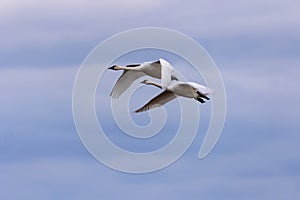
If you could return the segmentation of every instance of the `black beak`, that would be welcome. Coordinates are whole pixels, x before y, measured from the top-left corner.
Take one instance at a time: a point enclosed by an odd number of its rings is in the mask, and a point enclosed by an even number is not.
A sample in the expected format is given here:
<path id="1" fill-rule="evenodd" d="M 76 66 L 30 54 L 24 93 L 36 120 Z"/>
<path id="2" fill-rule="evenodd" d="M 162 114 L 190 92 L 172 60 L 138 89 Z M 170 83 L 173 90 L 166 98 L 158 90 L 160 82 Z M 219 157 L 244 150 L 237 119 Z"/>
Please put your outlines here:
<path id="1" fill-rule="evenodd" d="M 113 68 L 117 67 L 115 65 L 113 66 L 108 68 L 108 69 L 113 70 L 115 69 Z"/>

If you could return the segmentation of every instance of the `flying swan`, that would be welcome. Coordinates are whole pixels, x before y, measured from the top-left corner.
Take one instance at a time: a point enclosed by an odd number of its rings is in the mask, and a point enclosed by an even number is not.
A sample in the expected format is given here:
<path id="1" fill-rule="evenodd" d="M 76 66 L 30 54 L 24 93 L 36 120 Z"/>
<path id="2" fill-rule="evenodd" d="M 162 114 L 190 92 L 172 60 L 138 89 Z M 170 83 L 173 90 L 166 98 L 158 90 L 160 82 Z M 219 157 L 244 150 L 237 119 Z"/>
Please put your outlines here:
<path id="1" fill-rule="evenodd" d="M 141 64 L 134 64 L 123 66 L 121 66 L 115 65 L 107 69 L 116 70 L 124 70 L 122 75 L 120 76 L 112 90 L 110 96 L 115 99 L 119 97 L 122 93 L 126 91 L 127 87 L 128 89 L 132 83 L 139 78 L 146 75 L 159 79 L 161 79 L 161 86 L 164 90 L 171 81 L 172 80 L 178 80 L 172 73 L 174 70 L 170 63 L 163 59 L 159 59 L 158 61 L 152 62 L 145 62 Z"/>
<path id="2" fill-rule="evenodd" d="M 189 98 L 193 98 L 198 101 L 202 103 L 206 103 L 204 99 L 209 100 L 209 96 L 208 98 L 207 95 L 211 94 L 212 90 L 202 85 L 192 82 L 175 82 L 170 85 L 161 93 L 152 99 L 146 104 L 140 108 L 135 111 L 136 113 L 146 111 L 151 109 L 157 107 L 161 106 L 174 99 L 178 96 L 186 97 Z M 162 89 L 164 88 L 159 84 L 149 80 L 145 80 L 140 83 L 142 83 L 148 85 L 153 85 Z"/>

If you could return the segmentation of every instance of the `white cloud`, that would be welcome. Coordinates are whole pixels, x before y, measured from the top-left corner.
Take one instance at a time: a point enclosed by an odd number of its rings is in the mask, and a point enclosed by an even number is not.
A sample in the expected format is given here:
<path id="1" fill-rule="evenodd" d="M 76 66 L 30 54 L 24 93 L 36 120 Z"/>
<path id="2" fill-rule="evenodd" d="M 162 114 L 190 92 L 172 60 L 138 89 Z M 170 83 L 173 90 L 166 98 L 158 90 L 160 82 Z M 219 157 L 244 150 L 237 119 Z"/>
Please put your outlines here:
<path id="1" fill-rule="evenodd" d="M 269 67 L 262 69 L 253 69 L 244 66 L 243 68 L 239 69 L 237 68 L 223 72 L 223 77 L 225 81 L 225 86 L 227 89 L 228 115 L 234 116 L 238 121 L 247 119 L 254 122 L 260 121 L 269 124 L 276 124 L 288 127 L 287 124 L 295 124 L 299 116 L 299 112 L 295 112 L 295 106 L 300 98 L 299 94 L 295 92 L 299 84 L 299 81 L 295 74 L 300 74 L 299 69 L 293 68 L 283 68 Z M 290 120 L 285 120 L 287 116 Z"/>
<path id="2" fill-rule="evenodd" d="M 89 13 L 90 11 L 94 12 L 99 9 L 102 13 L 107 14 L 109 13 L 114 14 L 118 14 L 118 11 L 123 10 L 129 9 L 135 7 L 136 11 L 139 9 L 150 9 L 159 4 L 163 1 L 154 1 L 146 0 L 142 1 L 134 0 L 130 1 L 120 0 L 113 1 L 107 0 L 95 1 L 73 0 L 75 1 L 67 0 L 60 1 L 58 0 L 53 1 L 49 0 L 38 1 L 34 0 L 26 0 L 22 1 L 14 0 L 3 0 L 0 4 L 1 11 L 1 15 L 4 16 L 15 14 L 19 11 L 23 10 L 28 12 L 32 11 L 36 12 L 45 11 L 49 14 L 50 11 L 58 11 L 57 14 L 61 14 L 66 11 L 74 11 L 74 15 L 83 13 Z M 56 12 L 51 15 L 56 16 Z M 64 14 L 72 14 L 68 12 Z M 79 11 L 76 14 L 75 11 Z M 102 9 L 105 7 L 106 9 Z"/>
<path id="3" fill-rule="evenodd" d="M 164 0 L 156 1 L 140 1 L 136 0 L 132 1 L 83 1 L 79 0 L 75 1 L 37 1 L 33 0 L 21 1 L 9 1 L 5 0 L 0 2 L 0 23 L 2 27 L 2 38 L 1 45 L 5 49 L 13 49 L 23 47 L 36 46 L 49 47 L 49 46 L 66 42 L 81 42 L 100 41 L 111 35 L 123 30 L 136 27 L 149 26 L 160 26 L 179 30 L 198 38 L 250 37 L 254 35 L 274 36 L 291 35 L 298 38 L 299 32 L 298 24 L 300 16 L 298 13 L 299 7 L 299 1 L 274 1 L 270 2 L 252 1 L 242 2 L 234 0 L 226 1 L 226 4 L 221 5 L 219 1 L 194 1 L 186 3 L 179 1 L 168 1 Z"/>
<path id="4" fill-rule="evenodd" d="M 139 20 L 138 18 L 134 19 L 134 16 L 141 15 L 144 11 L 148 12 L 153 9 L 161 3 L 161 1 L 152 1 L 148 0 L 144 1 L 111 1 L 107 0 L 103 1 L 83 1 L 79 0 L 75 1 L 41 1 L 30 0 L 26 1 L 1 1 L 0 6 L 0 22 L 5 39 L 2 39 L 1 44 L 6 50 L 28 46 L 47 46 L 70 41 L 88 41 L 92 38 L 97 40 L 105 36 L 113 30 L 122 30 L 123 25 L 126 21 L 121 20 L 131 18 L 129 22 L 133 20 Z"/>
<path id="5" fill-rule="evenodd" d="M 203 195 L 208 198 L 223 199 L 239 196 L 239 200 L 253 194 L 262 194 L 261 199 L 274 199 L 280 195 L 292 199 L 299 194 L 296 189 L 298 175 L 296 150 L 298 145 L 297 128 L 299 113 L 296 106 L 299 101 L 298 85 L 299 59 L 289 59 L 289 55 L 298 49 L 292 49 L 287 54 L 274 58 L 247 58 L 231 57 L 218 63 L 226 85 L 228 101 L 227 132 L 223 133 L 219 142 L 211 155 L 203 161 L 199 161 L 194 150 L 195 159 L 190 158 L 188 153 L 171 167 L 153 174 L 138 176 L 132 176 L 115 172 L 94 161 L 87 163 L 83 160 L 52 159 L 44 158 L 38 161 L 43 156 L 25 155 L 34 159 L 26 163 L 10 163 L 2 160 L 0 171 L 4 172 L 0 182 L 6 192 L 0 194 L 5 200 L 17 194 L 23 197 L 44 197 L 45 191 L 51 196 L 54 192 L 59 196 L 69 189 L 71 195 L 75 190 L 79 200 L 89 195 L 108 198 L 112 196 L 130 199 L 136 195 L 142 198 L 168 197 L 182 199 L 188 194 L 193 198 L 198 199 Z M 5 0 L 0 2 L 1 45 L 3 51 L 38 47 L 49 48 L 57 44 L 95 41 L 99 42 L 112 34 L 125 29 L 140 26 L 164 26 L 182 31 L 196 37 L 216 38 L 229 37 L 235 38 L 254 35 L 275 36 L 282 38 L 289 36 L 298 37 L 299 1 L 272 1 L 265 3 L 258 1 L 227 1 L 225 6 L 218 1 L 193 2 L 165 1 L 95 1 L 90 4 L 80 1 L 9 1 Z M 23 68 L 1 69 L 0 87 L 1 91 L 1 109 L 2 129 L 6 135 L 11 131 L 21 134 L 33 143 L 37 142 L 31 132 L 38 125 L 43 124 L 49 134 L 53 128 L 59 129 L 72 123 L 71 108 L 71 95 L 76 69 L 68 68 Z M 41 145 L 58 144 L 53 140 L 44 140 Z M 16 141 L 10 140 L 1 147 L 5 148 Z M 28 149 L 27 144 L 22 143 L 20 149 Z M 171 191 L 176 191 L 183 196 L 174 195 Z M 13 155 L 16 162 L 20 155 Z M 270 39 L 273 45 L 279 41 Z M 250 199 L 259 199 L 259 195 L 254 197 Z M 132 2 L 139 5 L 133 7 Z M 34 149 L 37 153 L 42 149 Z M 10 155 L 8 150 L 3 152 Z M 70 147 L 68 142 L 65 148 Z M 242 188 L 237 190 L 231 187 Z M 241 48 L 244 53 L 248 51 Z M 288 170 L 295 167 L 294 171 Z"/>
<path id="6" fill-rule="evenodd" d="M 99 196 L 107 199 L 111 197 L 127 199 L 138 197 L 151 199 L 161 197 L 180 199 L 190 197 L 190 199 L 208 198 L 221 199 L 232 199 L 232 197 L 255 199 L 270 199 L 282 195 L 291 199 L 300 194 L 295 189 L 298 172 L 296 148 L 299 142 L 296 126 L 286 129 L 291 119 L 284 120 L 279 124 L 263 124 L 269 121 L 265 119 L 260 124 L 257 120 L 262 119 L 261 115 L 253 105 L 245 106 L 249 112 L 254 109 L 253 113 L 247 112 L 238 106 L 231 107 L 230 112 L 241 113 L 245 111 L 245 115 L 238 118 L 245 123 L 240 125 L 232 115 L 227 116 L 231 127 L 225 131 L 213 152 L 203 160 L 197 160 L 198 145 L 192 144 L 193 150 L 186 152 L 183 157 L 166 169 L 153 173 L 137 176 L 119 173 L 104 166 L 93 160 L 87 152 L 80 154 L 77 148 L 83 150 L 83 146 L 79 143 L 76 144 L 74 154 L 60 154 L 57 148 L 67 151 L 74 147 L 73 140 L 63 140 L 65 143 L 62 149 L 62 136 L 49 130 L 57 119 L 56 113 L 61 113 L 61 121 L 71 123 L 71 115 L 64 113 L 66 106 L 70 108 L 72 87 L 76 69 L 62 68 L 30 69 L 17 68 L 13 69 L 1 69 L 2 78 L 0 84 L 2 93 L 1 104 L 1 118 L 6 120 L 2 123 L 10 127 L 17 123 L 19 127 L 12 129 L 17 135 L 22 133 L 30 143 L 21 143 L 12 155 L 10 145 L 15 144 L 17 140 L 8 140 L 2 147 L 6 155 L 12 156 L 9 161 L 2 158 L 0 168 L 2 174 L 0 184 L 4 189 L 0 196 L 6 199 L 13 198 L 28 198 L 50 196 L 56 194 L 56 199 L 67 197 L 81 198 Z M 223 69 L 224 80 L 229 84 L 229 91 L 234 92 L 229 94 L 234 104 L 239 98 L 255 97 L 266 93 L 265 97 L 268 101 L 259 104 L 261 107 L 265 105 L 272 109 L 276 107 L 268 104 L 276 90 L 272 83 L 279 79 L 278 86 L 282 87 L 282 84 L 292 89 L 298 89 L 295 85 L 299 71 L 297 67 L 282 71 L 280 67 L 286 63 L 256 61 L 256 63 L 251 63 L 240 69 L 238 67 Z M 46 123 L 44 127 L 51 136 L 39 136 L 46 138 L 37 146 L 36 135 L 31 134 L 32 128 L 41 123 Z M 254 64 L 275 66 L 275 71 L 253 70 L 248 66 Z M 32 149 L 36 154 L 27 151 L 23 152 L 22 148 L 28 150 L 27 144 L 31 144 L 31 148 L 45 146 L 50 148 L 38 148 Z M 20 126 L 18 119 L 26 122 L 31 121 L 28 126 Z M 60 123 L 56 128 L 59 130 L 67 124 Z M 253 119 L 256 123 L 247 124 L 248 118 Z M 77 137 L 74 131 L 73 135 L 68 134 L 69 138 Z M 239 90 L 246 91 L 241 97 Z M 19 114 L 29 113 L 25 118 Z M 288 62 L 290 66 L 297 66 L 292 62 Z M 285 109 L 292 107 L 286 104 Z M 10 112 L 11 118 L 6 116 Z M 267 115 L 272 116 L 273 112 Z M 295 171 L 288 171 L 294 168 Z M 263 88 L 258 87 L 262 84 Z M 69 108 L 67 112 L 71 112 Z"/>
<path id="7" fill-rule="evenodd" d="M 274 31 L 284 32 L 288 29 L 298 32 L 300 30 L 296 27 L 300 17 L 298 10 L 300 5 L 298 1 L 268 1 L 242 1 L 233 0 L 224 2 L 216 1 L 200 1 L 187 4 L 176 4 L 181 6 L 180 12 L 171 12 L 171 18 L 174 18 L 178 24 L 180 28 L 187 30 L 187 31 L 203 37 L 209 37 L 213 36 L 218 38 L 223 37 L 250 36 L 254 34 L 274 34 Z"/>

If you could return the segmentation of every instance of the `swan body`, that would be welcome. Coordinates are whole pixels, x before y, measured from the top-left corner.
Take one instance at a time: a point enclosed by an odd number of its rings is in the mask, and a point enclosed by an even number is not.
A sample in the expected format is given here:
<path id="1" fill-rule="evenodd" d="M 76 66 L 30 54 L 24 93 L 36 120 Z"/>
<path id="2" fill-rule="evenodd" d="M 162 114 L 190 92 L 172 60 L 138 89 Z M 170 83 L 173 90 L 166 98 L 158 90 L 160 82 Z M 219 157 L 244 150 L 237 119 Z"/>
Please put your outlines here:
<path id="1" fill-rule="evenodd" d="M 109 68 L 109 69 L 114 70 L 123 70 L 123 74 L 120 76 L 111 92 L 110 96 L 113 98 L 117 98 L 130 87 L 133 82 L 139 78 L 146 75 L 159 79 L 161 79 L 162 88 L 164 88 L 165 89 L 172 79 L 173 80 L 178 80 L 172 73 L 174 70 L 170 63 L 163 59 L 159 59 L 158 61 L 152 62 L 145 62 L 141 64 L 137 64 L 122 66 L 115 65 Z"/>
<path id="2" fill-rule="evenodd" d="M 212 90 L 202 85 L 192 82 L 174 82 L 169 86 L 161 93 L 152 99 L 147 103 L 143 106 L 135 111 L 136 113 L 146 111 L 156 107 L 161 106 L 174 99 L 178 96 L 180 96 L 188 98 L 193 98 L 198 101 L 202 103 L 206 103 L 204 99 L 209 100 L 209 96 L 208 98 L 207 95 L 211 94 Z M 148 80 L 144 80 L 142 83 L 148 85 L 153 85 L 162 89 L 164 88 L 159 84 Z"/>

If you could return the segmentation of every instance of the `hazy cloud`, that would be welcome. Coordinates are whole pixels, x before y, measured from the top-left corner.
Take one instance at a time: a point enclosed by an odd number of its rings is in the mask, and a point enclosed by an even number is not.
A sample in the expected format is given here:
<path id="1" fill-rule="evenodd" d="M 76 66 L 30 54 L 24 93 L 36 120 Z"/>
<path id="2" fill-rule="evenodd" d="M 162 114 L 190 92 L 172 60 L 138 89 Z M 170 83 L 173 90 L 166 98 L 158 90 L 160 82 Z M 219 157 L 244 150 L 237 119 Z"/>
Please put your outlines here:
<path id="1" fill-rule="evenodd" d="M 294 0 L 284 1 L 244 1 L 230 0 L 223 4 L 219 1 L 192 1 L 186 2 L 165 0 L 157 1 L 59 1 L 5 0 L 0 2 L 1 47 L 0 54 L 0 111 L 1 126 L 0 145 L 1 199 L 30 199 L 34 198 L 51 199 L 132 199 L 137 198 L 156 199 L 297 199 L 299 195 L 299 156 L 296 150 L 299 146 L 298 121 L 300 112 L 297 107 L 300 97 L 298 92 L 299 56 L 299 2 Z M 97 44 L 111 35 L 127 29 L 144 26 L 160 26 L 184 32 L 203 44 L 218 66 L 223 77 L 227 94 L 228 111 L 224 130 L 218 143 L 210 155 L 203 160 L 198 160 L 197 154 L 204 137 L 200 134 L 206 128 L 201 124 L 199 133 L 191 147 L 182 158 L 166 169 L 153 173 L 141 175 L 132 175 L 120 173 L 103 166 L 92 158 L 81 143 L 75 129 L 72 116 L 71 103 L 72 88 L 77 69 L 85 57 Z M 169 54 L 163 54 L 169 58 L 173 65 L 194 81 L 203 81 L 191 71 L 184 71 L 187 63 Z M 119 73 L 107 72 L 104 79 L 103 93 L 96 93 L 96 99 L 102 99 L 110 90 Z M 123 137 L 114 135 L 110 137 L 130 148 L 153 148 L 154 145 L 143 143 L 130 143 Z M 136 54 L 120 60 L 120 64 L 155 58 L 156 54 L 134 57 Z M 115 134 L 121 131 L 111 125 L 110 118 L 104 118 L 106 124 Z M 209 108 L 202 106 L 202 110 L 209 117 Z M 146 97 L 141 95 L 138 103 L 144 102 Z M 171 109 L 177 106 L 176 102 L 168 105 Z M 109 101 L 108 97 L 102 101 Z"/>

